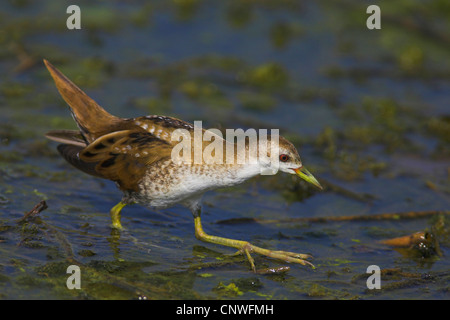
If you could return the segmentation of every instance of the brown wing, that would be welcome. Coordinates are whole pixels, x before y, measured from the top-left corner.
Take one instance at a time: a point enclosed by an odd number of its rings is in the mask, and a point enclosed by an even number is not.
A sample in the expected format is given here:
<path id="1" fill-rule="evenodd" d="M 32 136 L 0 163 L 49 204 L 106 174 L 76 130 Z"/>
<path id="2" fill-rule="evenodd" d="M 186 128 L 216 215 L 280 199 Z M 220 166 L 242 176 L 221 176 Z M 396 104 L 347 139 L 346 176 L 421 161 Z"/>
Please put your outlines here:
<path id="1" fill-rule="evenodd" d="M 171 155 L 172 145 L 165 141 L 137 127 L 136 129 L 119 131 L 105 135 L 96 140 L 80 152 L 79 157 L 83 162 L 90 163 L 96 163 L 95 168 L 96 173 L 100 176 L 117 182 L 122 190 L 132 190 L 137 191 L 138 184 L 145 174 L 149 166 L 163 159 L 170 158 Z"/>
<path id="2" fill-rule="evenodd" d="M 145 116 L 132 119 L 127 119 L 128 123 L 131 123 L 135 126 L 139 127 L 160 139 L 164 140 L 173 145 L 177 144 L 179 141 L 172 141 L 171 136 L 174 131 L 178 129 L 186 130 L 192 134 L 194 131 L 194 126 L 191 124 L 182 120 L 173 117 L 156 115 L 151 115 L 149 116 Z"/>
<path id="3" fill-rule="evenodd" d="M 96 163 L 90 163 L 82 161 L 79 157 L 79 153 L 85 148 L 83 147 L 71 144 L 60 144 L 57 148 L 60 153 L 66 160 L 68 162 L 75 167 L 80 170 L 86 173 L 94 176 L 101 177 L 96 171 L 95 169 Z"/>

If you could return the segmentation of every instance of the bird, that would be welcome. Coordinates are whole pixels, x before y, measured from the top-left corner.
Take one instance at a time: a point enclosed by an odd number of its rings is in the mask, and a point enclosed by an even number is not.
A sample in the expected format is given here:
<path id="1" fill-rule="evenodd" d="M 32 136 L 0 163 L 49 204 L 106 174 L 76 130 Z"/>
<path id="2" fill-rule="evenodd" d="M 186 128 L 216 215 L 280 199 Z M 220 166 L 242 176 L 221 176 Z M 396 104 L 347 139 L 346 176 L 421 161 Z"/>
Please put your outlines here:
<path id="1" fill-rule="evenodd" d="M 45 135 L 48 139 L 61 143 L 56 147 L 64 159 L 73 166 L 83 172 L 93 176 L 114 181 L 123 194 L 121 201 L 110 210 L 112 228 L 122 230 L 121 217 L 122 209 L 127 205 L 138 204 L 157 209 L 167 208 L 179 204 L 189 209 L 194 217 L 195 237 L 200 241 L 237 249 L 236 255 L 241 254 L 247 257 L 253 272 L 257 272 L 252 254 L 259 254 L 277 260 L 315 267 L 310 261 L 313 257 L 308 254 L 266 249 L 254 245 L 247 241 L 231 239 L 208 234 L 204 231 L 201 220 L 203 194 L 208 191 L 239 184 L 259 174 L 273 165 L 268 156 L 279 154 L 277 165 L 278 171 L 295 175 L 322 190 L 320 183 L 304 166 L 294 145 L 282 136 L 278 136 L 278 142 L 266 150 L 264 161 L 258 158 L 253 161 L 230 161 L 207 163 L 202 159 L 196 162 L 192 158 L 185 161 L 173 158 L 174 150 L 182 139 L 173 141 L 172 134 L 181 130 L 189 137 L 194 137 L 196 127 L 190 123 L 173 117 L 158 115 L 153 115 L 130 118 L 120 118 L 109 113 L 98 104 L 48 61 L 44 59 L 44 63 L 55 83 L 57 89 L 69 108 L 79 130 L 52 130 Z M 237 143 L 224 140 L 216 133 L 212 133 L 213 139 L 201 139 L 201 151 L 205 151 L 213 140 L 223 142 L 223 149 L 217 149 L 217 155 L 225 159 L 218 151 L 225 150 L 227 146 L 236 151 L 232 158 L 238 159 Z M 246 142 L 244 156 L 249 157 L 249 144 Z M 189 149 L 183 149 L 179 154 L 184 156 L 196 146 Z M 270 134 L 267 141 L 276 141 Z M 201 133 L 208 133 L 208 130 L 202 129 Z"/>

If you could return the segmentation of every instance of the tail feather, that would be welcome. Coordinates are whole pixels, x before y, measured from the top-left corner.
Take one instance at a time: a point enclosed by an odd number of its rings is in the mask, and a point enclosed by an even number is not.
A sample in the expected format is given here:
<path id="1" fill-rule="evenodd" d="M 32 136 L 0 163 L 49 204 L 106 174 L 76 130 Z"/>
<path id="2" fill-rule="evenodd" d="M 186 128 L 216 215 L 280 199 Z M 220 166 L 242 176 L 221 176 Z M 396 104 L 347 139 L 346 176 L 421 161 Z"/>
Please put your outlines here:
<path id="1" fill-rule="evenodd" d="M 44 59 L 44 62 L 55 82 L 57 88 L 63 98 L 70 107 L 73 117 L 85 139 L 90 143 L 99 137 L 109 132 L 111 127 L 115 124 L 120 122 L 120 118 L 115 117 L 107 112 L 63 74 L 51 64 L 51 63 Z"/>
<path id="2" fill-rule="evenodd" d="M 81 131 L 73 130 L 53 130 L 48 132 L 45 136 L 49 139 L 58 142 L 66 144 L 74 145 L 75 146 L 85 147 L 89 144 L 88 143 L 81 133 L 79 132 Z"/>

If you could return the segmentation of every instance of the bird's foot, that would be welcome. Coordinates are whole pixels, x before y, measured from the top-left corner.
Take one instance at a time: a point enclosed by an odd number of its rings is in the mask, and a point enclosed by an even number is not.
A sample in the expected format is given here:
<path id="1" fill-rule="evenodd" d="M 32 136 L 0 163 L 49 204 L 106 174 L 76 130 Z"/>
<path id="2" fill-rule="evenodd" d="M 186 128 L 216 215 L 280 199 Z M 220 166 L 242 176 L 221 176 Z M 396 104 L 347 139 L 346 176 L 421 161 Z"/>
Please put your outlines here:
<path id="1" fill-rule="evenodd" d="M 252 258 L 251 253 L 257 253 L 275 259 L 293 263 L 297 263 L 303 265 L 308 265 L 315 269 L 313 264 L 306 260 L 312 258 L 312 256 L 308 254 L 303 254 L 284 251 L 274 251 L 258 247 L 251 244 L 245 241 L 242 246 L 236 254 L 236 255 L 241 254 L 245 254 L 251 265 L 253 271 L 256 272 L 256 268 L 255 266 L 253 256 Z"/>
<path id="2" fill-rule="evenodd" d="M 194 217 L 195 227 L 195 234 L 198 239 L 207 242 L 237 248 L 239 251 L 235 254 L 245 254 L 251 265 L 253 271 L 256 273 L 256 269 L 254 261 L 250 253 L 257 253 L 272 258 L 280 260 L 287 262 L 296 263 L 303 265 L 308 265 L 315 269 L 313 264 L 305 260 L 313 257 L 307 254 L 300 254 L 291 252 L 281 251 L 274 251 L 258 247 L 253 245 L 246 241 L 237 240 L 225 238 L 214 236 L 209 235 L 204 232 L 201 224 L 201 220 L 199 215 Z"/>
<path id="3" fill-rule="evenodd" d="M 123 202 L 120 202 L 110 210 L 111 219 L 112 221 L 112 225 L 111 225 L 113 229 L 122 230 L 123 228 L 121 224 L 121 210 L 127 205 Z"/>

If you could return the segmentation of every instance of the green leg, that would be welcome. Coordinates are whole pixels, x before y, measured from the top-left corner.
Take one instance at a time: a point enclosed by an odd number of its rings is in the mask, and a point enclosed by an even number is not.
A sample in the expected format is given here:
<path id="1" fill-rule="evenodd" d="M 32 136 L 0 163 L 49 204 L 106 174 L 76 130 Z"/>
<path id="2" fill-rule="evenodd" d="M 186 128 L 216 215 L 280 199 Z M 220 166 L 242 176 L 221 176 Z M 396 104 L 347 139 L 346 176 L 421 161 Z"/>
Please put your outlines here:
<path id="1" fill-rule="evenodd" d="M 239 254 L 245 254 L 251 265 L 253 271 L 256 272 L 254 260 L 251 256 L 252 251 L 253 252 L 270 257 L 276 259 L 288 262 L 297 263 L 304 265 L 308 265 L 314 268 L 314 266 L 309 262 L 305 260 L 311 258 L 311 256 L 306 254 L 300 254 L 291 252 L 279 251 L 274 251 L 258 247 L 253 245 L 246 241 L 235 240 L 231 239 L 214 236 L 209 235 L 204 232 L 201 223 L 201 219 L 198 213 L 194 215 L 195 229 L 195 235 L 199 240 L 216 244 L 237 248 Z"/>
<path id="2" fill-rule="evenodd" d="M 121 211 L 126 205 L 125 203 L 121 202 L 118 203 L 118 204 L 113 207 L 110 211 L 112 222 L 112 224 L 113 228 L 120 229 L 122 229 L 122 226 L 120 221 L 121 217 Z"/>

